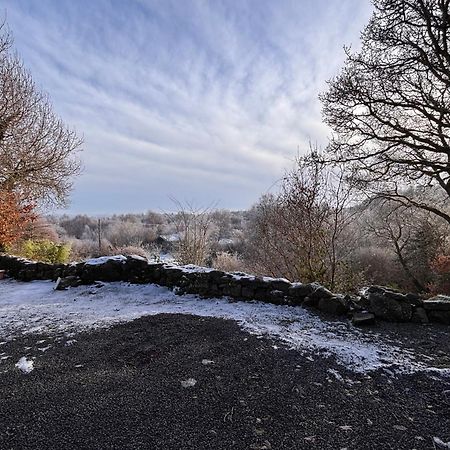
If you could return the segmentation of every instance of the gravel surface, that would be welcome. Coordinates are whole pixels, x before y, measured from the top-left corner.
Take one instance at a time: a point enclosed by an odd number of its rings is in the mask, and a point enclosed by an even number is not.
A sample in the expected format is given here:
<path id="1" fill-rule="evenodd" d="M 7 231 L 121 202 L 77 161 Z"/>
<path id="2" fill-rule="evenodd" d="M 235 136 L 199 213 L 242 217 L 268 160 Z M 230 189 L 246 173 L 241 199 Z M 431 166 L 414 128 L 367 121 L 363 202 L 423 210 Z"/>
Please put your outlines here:
<path id="1" fill-rule="evenodd" d="M 251 449 L 427 449 L 442 448 L 435 438 L 450 442 L 450 379 L 434 373 L 395 374 L 386 369 L 365 373 L 352 372 L 336 362 L 333 357 L 288 349 L 278 341 L 247 334 L 234 321 L 177 314 L 159 314 L 138 319 L 127 323 L 81 333 L 25 334 L 1 344 L 0 387 L 0 449 Z M 411 348 L 422 345 L 422 352 L 447 362 L 450 341 L 447 329 L 414 328 L 384 325 L 371 333 L 381 332 Z"/>

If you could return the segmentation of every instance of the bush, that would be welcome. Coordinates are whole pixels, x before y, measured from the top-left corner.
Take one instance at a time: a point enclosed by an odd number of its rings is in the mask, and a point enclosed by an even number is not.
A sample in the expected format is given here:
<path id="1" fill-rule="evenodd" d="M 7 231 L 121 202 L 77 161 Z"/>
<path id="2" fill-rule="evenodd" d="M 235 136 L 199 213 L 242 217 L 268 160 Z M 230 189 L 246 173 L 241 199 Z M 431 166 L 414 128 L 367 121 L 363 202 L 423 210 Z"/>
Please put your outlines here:
<path id="1" fill-rule="evenodd" d="M 245 270 L 243 261 L 236 253 L 218 252 L 216 256 L 213 260 L 212 266 L 217 269 L 227 272 L 243 271 Z"/>
<path id="2" fill-rule="evenodd" d="M 65 263 L 69 260 L 71 249 L 71 245 L 62 243 L 60 244 L 47 240 L 27 240 L 22 244 L 21 255 L 29 259 L 51 263 Z"/>

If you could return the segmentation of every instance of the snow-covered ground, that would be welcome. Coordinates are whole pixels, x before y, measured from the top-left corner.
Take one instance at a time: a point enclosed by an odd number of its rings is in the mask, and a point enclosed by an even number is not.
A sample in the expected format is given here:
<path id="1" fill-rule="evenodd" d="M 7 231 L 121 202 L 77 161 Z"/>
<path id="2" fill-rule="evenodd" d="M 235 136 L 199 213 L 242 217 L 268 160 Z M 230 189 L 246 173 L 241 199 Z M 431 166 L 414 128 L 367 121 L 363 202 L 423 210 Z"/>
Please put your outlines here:
<path id="1" fill-rule="evenodd" d="M 336 356 L 338 362 L 356 371 L 362 372 L 380 369 L 408 372 L 423 370 L 449 375 L 450 369 L 438 369 L 425 362 L 423 358 L 417 359 L 414 353 L 379 334 L 362 332 L 344 321 L 328 322 L 300 307 L 278 306 L 256 302 L 238 302 L 225 299 L 202 299 L 192 295 L 178 296 L 166 288 L 154 285 L 130 285 L 126 283 L 106 283 L 99 286 L 83 286 L 63 291 L 54 291 L 54 283 L 47 281 L 37 281 L 25 283 L 7 279 L 0 281 L 0 344 L 22 333 L 72 333 L 95 327 L 106 327 L 115 323 L 132 320 L 142 316 L 163 313 L 180 313 L 237 320 L 242 328 L 254 334 L 272 337 L 296 349 L 314 357 L 314 353 Z"/>

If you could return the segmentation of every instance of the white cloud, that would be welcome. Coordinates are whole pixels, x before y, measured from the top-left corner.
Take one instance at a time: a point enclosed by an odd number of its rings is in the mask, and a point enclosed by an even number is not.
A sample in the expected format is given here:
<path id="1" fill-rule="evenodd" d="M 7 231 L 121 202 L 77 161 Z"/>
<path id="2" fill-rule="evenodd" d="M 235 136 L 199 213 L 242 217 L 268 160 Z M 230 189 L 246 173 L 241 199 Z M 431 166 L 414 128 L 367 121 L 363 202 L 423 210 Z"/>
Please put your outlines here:
<path id="1" fill-rule="evenodd" d="M 307 149 L 309 140 L 325 144 L 328 130 L 321 122 L 318 92 L 325 89 L 325 81 L 336 73 L 344 59 L 343 44 L 357 44 L 359 32 L 367 21 L 370 11 L 369 1 L 353 0 L 210 2 L 137 1 L 133 2 L 68 0 L 31 2 L 20 0 L 7 3 L 8 19 L 16 40 L 16 46 L 36 79 L 49 93 L 58 112 L 85 135 L 85 175 L 77 181 L 72 210 L 92 212 L 140 210 L 168 205 L 168 195 L 193 198 L 199 203 L 210 202 L 212 193 L 222 200 L 222 206 L 241 208 L 248 206 L 280 176 L 299 149 Z M 111 198 L 119 178 L 122 195 Z M 96 196 L 88 195 L 94 188 Z"/>

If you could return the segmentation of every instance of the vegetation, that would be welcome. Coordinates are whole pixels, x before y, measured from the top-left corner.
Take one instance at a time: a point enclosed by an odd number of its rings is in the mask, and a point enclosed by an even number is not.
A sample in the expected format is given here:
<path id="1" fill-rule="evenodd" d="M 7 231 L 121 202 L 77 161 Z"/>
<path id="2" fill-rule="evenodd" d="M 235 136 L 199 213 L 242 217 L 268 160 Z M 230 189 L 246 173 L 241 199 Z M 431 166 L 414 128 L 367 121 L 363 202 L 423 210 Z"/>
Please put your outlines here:
<path id="1" fill-rule="evenodd" d="M 18 194 L 11 192 L 0 190 L 0 251 L 12 244 L 24 235 L 27 225 L 29 225 L 35 217 L 33 213 L 34 206 L 31 204 L 24 204 L 21 200 Z"/>
<path id="2" fill-rule="evenodd" d="M 19 255 L 32 260 L 41 261 L 56 264 L 65 263 L 69 261 L 71 248 L 69 244 L 57 243 L 47 240 L 27 240 L 22 243 Z"/>
<path id="3" fill-rule="evenodd" d="M 20 193 L 21 198 L 26 202 L 63 205 L 70 190 L 72 177 L 79 172 L 80 164 L 76 156 L 82 142 L 75 132 L 66 127 L 60 119 L 56 116 L 46 95 L 38 90 L 30 75 L 12 48 L 12 39 L 4 23 L 0 28 L 0 190 L 9 193 Z"/>
<path id="4" fill-rule="evenodd" d="M 64 203 L 72 178 L 79 170 L 79 163 L 75 156 L 81 141 L 53 113 L 45 96 L 36 89 L 29 75 L 11 49 L 11 40 L 3 25 L 0 40 L 0 244 L 33 259 L 59 262 L 115 253 L 138 254 L 158 260 L 174 259 L 183 264 L 207 265 L 224 270 L 247 271 L 305 282 L 318 281 L 334 290 L 357 289 L 365 284 L 381 284 L 411 291 L 431 293 L 450 293 L 450 137 L 450 55 L 449 50 L 450 2 L 440 0 L 374 0 L 375 12 L 363 33 L 361 51 L 347 51 L 347 60 L 340 74 L 330 81 L 328 91 L 321 95 L 324 119 L 334 132 L 331 141 L 323 153 L 316 148 L 297 160 L 281 181 L 278 191 L 265 195 L 248 211 L 228 211 L 201 208 L 175 201 L 178 213 L 162 214 L 152 212 L 95 218 L 84 215 L 42 218 L 33 213 L 35 205 L 42 203 Z"/>
<path id="5" fill-rule="evenodd" d="M 341 73 L 329 82 L 329 90 L 321 96 L 325 121 L 335 131 L 329 147 L 329 159 L 345 164 L 353 182 L 373 198 L 382 198 L 401 204 L 430 212 L 450 223 L 448 205 L 450 198 L 450 61 L 449 45 L 450 19 L 449 2 L 440 0 L 374 0 L 375 12 L 362 34 L 362 49 L 354 54 L 347 49 L 347 60 Z"/>

